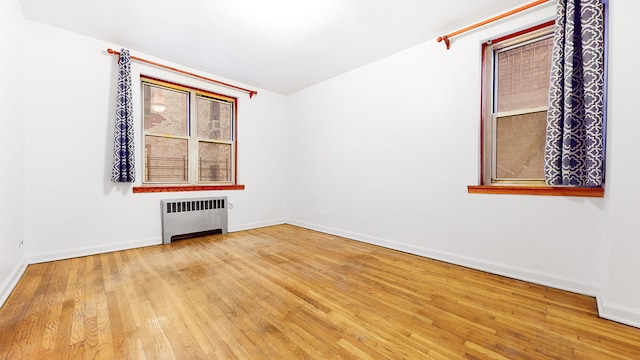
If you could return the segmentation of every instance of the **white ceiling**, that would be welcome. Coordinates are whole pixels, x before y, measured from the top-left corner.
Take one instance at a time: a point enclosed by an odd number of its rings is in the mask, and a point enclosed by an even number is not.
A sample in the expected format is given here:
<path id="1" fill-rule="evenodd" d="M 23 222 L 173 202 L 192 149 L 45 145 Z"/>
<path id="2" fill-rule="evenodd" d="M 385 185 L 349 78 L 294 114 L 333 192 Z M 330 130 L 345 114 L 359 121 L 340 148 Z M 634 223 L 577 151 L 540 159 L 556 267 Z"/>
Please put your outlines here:
<path id="1" fill-rule="evenodd" d="M 29 19 L 100 39 L 131 50 L 133 55 L 139 51 L 258 87 L 286 95 L 428 40 L 532 1 L 526 0 L 251 0 L 21 0 L 25 16 Z"/>

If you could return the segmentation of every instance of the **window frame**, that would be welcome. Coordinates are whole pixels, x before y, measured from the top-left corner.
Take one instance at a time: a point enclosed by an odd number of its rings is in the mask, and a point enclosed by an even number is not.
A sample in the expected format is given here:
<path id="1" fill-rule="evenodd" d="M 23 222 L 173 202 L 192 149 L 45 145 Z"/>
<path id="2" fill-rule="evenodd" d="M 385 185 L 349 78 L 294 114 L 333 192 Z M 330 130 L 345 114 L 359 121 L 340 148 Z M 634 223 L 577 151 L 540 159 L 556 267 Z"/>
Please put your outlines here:
<path id="1" fill-rule="evenodd" d="M 497 89 L 495 76 L 497 69 L 497 61 L 494 59 L 496 52 L 505 51 L 516 47 L 520 47 L 553 35 L 553 28 L 555 21 L 545 23 L 496 39 L 483 43 L 482 50 L 483 61 L 482 98 L 482 118 L 481 122 L 484 132 L 488 136 L 483 139 L 483 151 L 484 155 L 482 163 L 482 183 L 487 185 L 491 184 L 496 185 L 500 184 L 509 185 L 530 185 L 545 186 L 544 179 L 525 179 L 499 178 L 497 174 L 497 122 L 500 117 L 533 113 L 547 110 L 549 106 L 544 106 L 532 108 L 523 108 L 508 111 L 498 112 L 496 108 Z"/>
<path id="2" fill-rule="evenodd" d="M 188 93 L 187 104 L 188 120 L 187 129 L 189 167 L 187 183 L 158 182 L 145 182 L 146 166 L 141 167 L 141 185 L 133 188 L 133 193 L 192 191 L 225 190 L 243 190 L 245 186 L 238 183 L 238 99 L 235 97 L 187 85 L 140 74 L 140 80 L 142 109 L 141 114 L 141 147 L 144 153 L 146 133 L 144 129 L 144 88 L 145 84 Z M 200 140 L 197 131 L 197 107 L 196 102 L 198 97 L 231 104 L 232 117 L 231 122 L 231 140 L 210 140 L 206 142 L 223 143 L 231 146 L 231 169 L 230 181 L 200 181 L 198 171 L 198 148 Z M 175 138 L 176 136 L 169 135 L 166 137 Z"/>
<path id="3" fill-rule="evenodd" d="M 561 186 L 549 186 L 544 181 L 525 179 L 510 179 L 506 181 L 494 180 L 492 167 L 495 162 L 495 133 L 492 129 L 495 125 L 493 110 L 493 75 L 495 71 L 489 64 L 493 65 L 493 61 L 487 54 L 492 56 L 492 50 L 498 43 L 502 43 L 501 48 L 529 41 L 544 35 L 551 28 L 551 32 L 556 20 L 551 20 L 482 43 L 481 50 L 481 90 L 480 133 L 480 169 L 479 173 L 480 185 L 467 185 L 468 193 L 479 194 L 508 194 L 531 195 L 564 196 L 597 197 L 604 197 L 604 187 L 588 188 Z"/>

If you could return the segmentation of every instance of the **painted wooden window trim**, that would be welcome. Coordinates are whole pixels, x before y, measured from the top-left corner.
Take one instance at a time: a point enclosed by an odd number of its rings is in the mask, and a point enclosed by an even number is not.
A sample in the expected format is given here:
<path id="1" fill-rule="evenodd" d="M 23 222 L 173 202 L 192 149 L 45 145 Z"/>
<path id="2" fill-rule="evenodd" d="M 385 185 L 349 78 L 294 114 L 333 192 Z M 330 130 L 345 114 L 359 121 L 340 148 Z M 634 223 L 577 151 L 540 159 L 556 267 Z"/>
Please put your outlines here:
<path id="1" fill-rule="evenodd" d="M 133 187 L 133 193 L 146 193 L 169 192 L 176 192 L 199 191 L 211 191 L 234 190 L 244 190 L 246 185 L 181 185 L 179 186 L 139 186 Z"/>
<path id="2" fill-rule="evenodd" d="M 500 194 L 523 195 L 559 196 L 589 197 L 604 198 L 604 187 L 596 187 L 588 188 L 584 187 L 554 186 L 540 186 L 506 185 L 469 185 L 467 188 L 469 194 Z"/>

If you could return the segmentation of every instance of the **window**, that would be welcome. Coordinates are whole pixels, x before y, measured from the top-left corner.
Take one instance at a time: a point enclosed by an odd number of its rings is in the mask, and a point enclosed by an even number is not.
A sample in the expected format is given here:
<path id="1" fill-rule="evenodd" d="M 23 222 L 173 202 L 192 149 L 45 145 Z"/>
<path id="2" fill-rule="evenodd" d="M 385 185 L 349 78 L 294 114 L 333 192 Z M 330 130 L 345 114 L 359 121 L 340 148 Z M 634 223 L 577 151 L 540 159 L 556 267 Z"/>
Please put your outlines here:
<path id="1" fill-rule="evenodd" d="M 555 20 L 487 42 L 483 46 L 483 60 L 480 171 L 481 185 L 468 185 L 468 193 L 600 197 L 604 197 L 604 187 L 547 186 L 544 177 L 544 161 L 547 113 L 553 43 L 553 29 Z"/>
<path id="2" fill-rule="evenodd" d="M 227 186 L 236 184 L 236 98 L 220 95 L 181 85 L 165 82 L 142 76 L 143 114 L 143 185 L 160 186 L 197 186 L 216 185 Z"/>
<path id="3" fill-rule="evenodd" d="M 483 109 L 483 133 L 482 180 L 485 185 L 513 184 L 544 185 L 544 158 L 548 96 L 552 49 L 553 45 L 553 24 L 545 25 L 492 41 L 484 46 Z"/>

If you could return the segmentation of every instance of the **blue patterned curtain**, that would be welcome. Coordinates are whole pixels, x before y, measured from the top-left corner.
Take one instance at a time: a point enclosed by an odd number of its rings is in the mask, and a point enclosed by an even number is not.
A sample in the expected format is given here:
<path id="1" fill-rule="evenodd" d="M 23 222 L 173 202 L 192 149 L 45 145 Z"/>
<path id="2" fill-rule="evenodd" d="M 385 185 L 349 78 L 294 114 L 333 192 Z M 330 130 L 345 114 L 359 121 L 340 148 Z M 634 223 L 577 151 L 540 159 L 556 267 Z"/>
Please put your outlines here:
<path id="1" fill-rule="evenodd" d="M 122 49 L 120 53 L 119 62 L 117 93 L 116 115 L 114 139 L 114 150 L 112 180 L 114 182 L 135 182 L 135 176 L 134 139 L 133 124 L 131 78 L 130 65 L 130 55 L 128 50 Z"/>
<path id="2" fill-rule="evenodd" d="M 604 180 L 604 8 L 601 0 L 558 0 L 551 70 L 545 153 L 545 179 L 548 185 L 563 185 L 593 187 L 601 186 Z"/>

